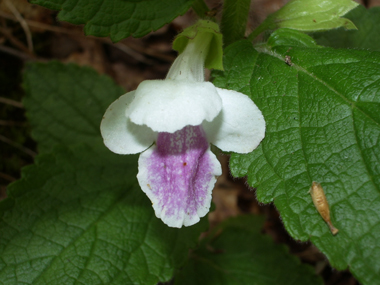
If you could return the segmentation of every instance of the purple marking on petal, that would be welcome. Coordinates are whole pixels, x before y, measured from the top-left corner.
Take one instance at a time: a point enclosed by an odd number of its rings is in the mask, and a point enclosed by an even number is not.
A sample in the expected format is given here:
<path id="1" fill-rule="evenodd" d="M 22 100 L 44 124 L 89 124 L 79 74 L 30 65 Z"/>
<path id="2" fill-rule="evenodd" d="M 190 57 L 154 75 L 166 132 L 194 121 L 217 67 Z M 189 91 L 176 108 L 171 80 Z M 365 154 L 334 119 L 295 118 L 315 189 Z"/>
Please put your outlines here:
<path id="1" fill-rule="evenodd" d="M 191 225 L 199 221 L 199 217 L 206 215 L 209 209 L 211 200 L 211 192 L 216 180 L 215 176 L 221 174 L 221 167 L 214 154 L 210 151 L 206 136 L 201 126 L 186 126 L 186 127 L 174 133 L 159 133 L 155 147 L 140 156 L 138 177 L 140 184 L 147 183 L 141 187 L 152 201 L 157 216 L 170 226 L 180 227 L 183 225 Z M 143 167 L 147 169 L 140 169 Z"/>

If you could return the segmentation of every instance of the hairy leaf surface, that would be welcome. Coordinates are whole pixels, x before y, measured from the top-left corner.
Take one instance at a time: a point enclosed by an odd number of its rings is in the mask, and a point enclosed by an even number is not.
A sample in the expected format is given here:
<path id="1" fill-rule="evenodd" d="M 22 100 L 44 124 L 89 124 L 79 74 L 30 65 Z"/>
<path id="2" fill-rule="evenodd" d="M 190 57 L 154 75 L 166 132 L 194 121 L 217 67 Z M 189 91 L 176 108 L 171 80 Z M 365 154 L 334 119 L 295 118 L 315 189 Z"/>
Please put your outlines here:
<path id="1" fill-rule="evenodd" d="M 38 157 L 35 164 L 23 169 L 23 178 L 9 187 L 8 198 L 0 203 L 0 279 L 3 284 L 155 284 L 159 281 L 168 281 L 173 274 L 174 268 L 182 263 L 187 254 L 189 247 L 195 244 L 197 238 L 206 221 L 195 226 L 179 230 L 168 227 L 155 217 L 149 200 L 139 187 L 135 177 L 137 168 L 136 156 L 128 157 L 112 154 L 107 150 L 101 151 L 83 145 L 70 148 L 58 147 L 53 154 L 43 154 Z"/>
<path id="2" fill-rule="evenodd" d="M 137 156 L 124 156 L 113 154 L 104 146 L 100 137 L 99 126 L 103 113 L 110 103 L 124 91 L 109 79 L 87 68 L 53 62 L 48 64 L 33 63 L 28 66 L 24 77 L 28 95 L 25 104 L 34 129 L 34 135 L 42 151 L 50 153 L 38 155 L 34 165 L 23 168 L 22 179 L 9 186 L 7 199 L 0 202 L 0 284 L 156 284 L 160 281 L 168 281 L 173 275 L 175 268 L 182 265 L 190 248 L 194 246 L 200 233 L 207 227 L 207 217 L 195 226 L 179 229 L 170 228 L 156 218 L 150 201 L 140 188 L 136 180 L 137 166 Z"/>
<path id="3" fill-rule="evenodd" d="M 58 62 L 51 62 L 47 64 L 36 63 L 28 65 L 24 74 L 24 87 L 27 94 L 23 101 L 26 108 L 28 117 L 33 127 L 32 136 L 38 143 L 39 150 L 43 152 L 51 150 L 54 145 L 59 144 L 65 144 L 67 145 L 82 142 L 90 144 L 99 143 L 101 141 L 100 132 L 100 123 L 107 107 L 115 100 L 125 92 L 121 87 L 116 85 L 109 77 L 100 75 L 93 69 L 86 67 L 82 67 L 72 64 L 65 65 Z"/>
<path id="4" fill-rule="evenodd" d="M 380 53 L 367 51 L 349 50 L 314 47 L 302 37 L 299 44 L 294 44 L 294 33 L 289 46 L 284 39 L 278 41 L 270 40 L 271 46 L 262 46 L 255 49 L 249 41 L 240 41 L 227 48 L 224 62 L 225 72 L 214 72 L 214 83 L 220 87 L 237 90 L 250 96 L 263 113 L 267 124 L 266 136 L 258 149 L 247 155 L 232 154 L 230 165 L 233 175 L 241 177 L 247 175 L 249 184 L 257 188 L 257 196 L 260 201 L 266 203 L 273 202 L 279 210 L 286 228 L 294 238 L 304 241 L 310 239 L 330 260 L 333 266 L 343 269 L 349 266 L 355 276 L 365 284 L 371 284 L 380 279 L 380 240 L 376 238 L 380 233 L 380 75 Z M 333 224 L 341 231 L 337 235 L 333 236 L 315 208 L 308 191 L 313 181 L 321 183 L 325 191 L 330 207 Z"/>
<path id="5" fill-rule="evenodd" d="M 69 22 L 75 24 L 85 24 L 84 30 L 86 34 L 101 37 L 109 36 L 115 42 L 130 36 L 137 37 L 141 37 L 160 28 L 164 25 L 171 22 L 174 18 L 185 13 L 190 7 L 193 1 L 191 0 L 109 0 L 105 1 L 101 0 L 33 0 L 30 2 L 55 10 L 60 10 L 58 16 L 59 20 Z"/>
<path id="6" fill-rule="evenodd" d="M 222 285 L 233 284 L 247 284 L 268 285 L 275 284 L 279 285 L 306 284 L 323 284 L 322 280 L 316 276 L 311 267 L 301 264 L 297 258 L 289 254 L 286 247 L 282 245 L 275 245 L 273 241 L 268 237 L 261 234 L 261 230 L 263 223 L 263 219 L 256 216 L 240 216 L 225 221 L 212 231 L 205 239 L 200 242 L 200 246 L 195 250 L 190 253 L 189 259 L 183 269 L 179 271 L 175 278 L 176 284 L 186 285 L 195 284 Z"/>

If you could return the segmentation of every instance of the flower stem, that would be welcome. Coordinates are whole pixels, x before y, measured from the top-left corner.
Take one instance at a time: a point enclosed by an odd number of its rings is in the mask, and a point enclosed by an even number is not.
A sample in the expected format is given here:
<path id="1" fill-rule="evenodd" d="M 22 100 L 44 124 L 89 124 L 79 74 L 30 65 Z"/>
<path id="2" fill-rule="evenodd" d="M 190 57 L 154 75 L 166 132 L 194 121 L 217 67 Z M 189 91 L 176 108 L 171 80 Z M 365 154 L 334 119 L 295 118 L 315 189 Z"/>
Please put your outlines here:
<path id="1" fill-rule="evenodd" d="M 207 12 L 211 11 L 210 10 L 207 5 L 204 1 L 205 0 L 195 0 L 192 6 L 192 8 L 198 16 L 202 19 L 206 17 L 207 17 Z"/>
<path id="2" fill-rule="evenodd" d="M 223 6 L 223 13 L 221 25 L 221 29 L 223 34 L 225 47 L 232 43 L 243 38 L 245 34 L 247 22 L 248 15 L 251 1 L 249 0 L 225 0 Z"/>
<path id="3" fill-rule="evenodd" d="M 248 37 L 247 39 L 250 41 L 252 41 L 260 34 L 269 28 L 270 24 L 269 25 L 267 21 L 265 21 L 261 24 L 254 30 L 252 32 Z"/>

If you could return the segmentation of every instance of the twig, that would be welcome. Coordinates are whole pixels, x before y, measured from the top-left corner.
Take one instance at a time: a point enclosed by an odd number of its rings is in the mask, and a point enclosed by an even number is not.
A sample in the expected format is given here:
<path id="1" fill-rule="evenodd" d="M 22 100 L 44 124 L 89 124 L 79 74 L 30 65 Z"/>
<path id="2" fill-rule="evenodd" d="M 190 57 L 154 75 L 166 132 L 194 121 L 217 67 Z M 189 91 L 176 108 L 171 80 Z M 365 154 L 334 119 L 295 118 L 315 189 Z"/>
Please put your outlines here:
<path id="1" fill-rule="evenodd" d="M 167 62 L 172 63 L 175 59 L 175 57 L 174 56 L 165 54 L 157 53 L 157 51 L 151 48 L 147 48 L 139 45 L 130 41 L 127 43 L 124 44 L 127 45 L 134 50 L 138 52 L 143 53 L 148 55 L 159 59 Z M 107 39 L 109 42 L 110 44 L 111 42 L 111 41 Z"/>
<path id="2" fill-rule="evenodd" d="M 148 65 L 153 65 L 154 63 L 154 61 L 150 60 L 144 56 L 140 53 L 129 47 L 124 44 L 120 43 L 115 43 L 117 44 L 113 44 L 113 46 L 124 52 L 137 60 L 144 63 Z M 110 44 L 112 43 L 107 42 L 106 43 Z"/>
<path id="3" fill-rule="evenodd" d="M 19 108 L 24 108 L 23 104 L 20 102 L 13 100 L 3 97 L 0 97 L 0 103 L 8 104 L 9 105 Z"/>
<path id="4" fill-rule="evenodd" d="M 88 38 L 92 38 L 106 43 L 112 46 L 116 47 L 131 56 L 131 49 L 141 54 L 145 54 L 165 61 L 170 63 L 174 61 L 175 57 L 169 55 L 158 53 L 153 49 L 143 47 L 131 42 L 126 43 L 120 42 L 115 44 L 108 38 L 101 38 L 92 36 L 88 36 Z M 77 36 L 83 37 L 85 36 L 82 32 L 78 31 L 74 31 L 64 28 L 45 24 L 35 21 L 29 20 L 25 20 L 30 27 L 36 27 L 34 28 L 44 29 L 48 31 L 62 33 Z M 17 21 L 15 17 L 0 10 L 0 17 L 2 17 L 10 20 Z M 148 61 L 148 65 L 150 60 L 145 58 L 143 62 Z M 123 48 L 127 46 L 127 49 Z"/>
<path id="5" fill-rule="evenodd" d="M 0 121 L 0 126 L 11 126 L 9 127 L 17 126 L 24 127 L 26 124 L 26 122 L 11 121 L 1 120 Z"/>
<path id="6" fill-rule="evenodd" d="M 12 35 L 12 34 L 7 28 L 1 27 L 0 28 L 0 32 L 4 34 L 6 38 L 8 38 L 10 42 L 21 50 L 33 56 L 33 52 L 32 54 L 29 49 L 20 41 Z"/>
<path id="7" fill-rule="evenodd" d="M 40 58 L 36 58 L 35 56 L 31 56 L 31 55 L 24 52 L 22 52 L 13 48 L 5 46 L 1 44 L 0 45 L 0 51 L 7 53 L 22 59 L 23 60 L 37 60 L 43 62 L 44 62 L 48 61 Z"/>
<path id="8" fill-rule="evenodd" d="M 35 152 L 25 147 L 20 144 L 13 141 L 8 138 L 1 135 L 0 136 L 0 141 L 1 141 L 10 145 L 29 155 L 33 158 L 37 155 Z"/>
<path id="9" fill-rule="evenodd" d="M 30 27 L 47 30 L 49 31 L 67 34 L 74 35 L 83 35 L 81 32 L 77 31 L 72 31 L 72 30 L 56 26 L 48 25 L 49 24 L 39 23 L 41 22 L 25 19 L 24 19 Z M 10 20 L 15 21 L 17 21 L 16 17 L 13 16 L 0 10 L 0 17 Z"/>
<path id="10" fill-rule="evenodd" d="M 0 178 L 2 178 L 11 182 L 16 181 L 17 179 L 5 173 L 0 172 Z"/>
<path id="11" fill-rule="evenodd" d="M 33 53 L 33 45 L 32 36 L 28 25 L 24 18 L 21 15 L 13 4 L 8 0 L 4 0 L 5 3 L 16 18 L 19 22 L 25 33 L 27 41 L 29 51 Z"/>

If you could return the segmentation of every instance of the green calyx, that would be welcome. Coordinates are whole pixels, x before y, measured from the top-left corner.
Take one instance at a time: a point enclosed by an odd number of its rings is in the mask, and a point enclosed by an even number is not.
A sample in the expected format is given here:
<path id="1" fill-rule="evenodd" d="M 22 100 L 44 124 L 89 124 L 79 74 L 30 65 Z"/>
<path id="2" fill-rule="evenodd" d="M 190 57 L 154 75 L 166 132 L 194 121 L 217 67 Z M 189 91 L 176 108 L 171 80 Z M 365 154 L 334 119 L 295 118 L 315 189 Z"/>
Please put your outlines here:
<path id="1" fill-rule="evenodd" d="M 190 41 L 201 42 L 210 42 L 208 48 L 205 60 L 205 67 L 209 69 L 214 69 L 223 70 L 223 50 L 222 48 L 223 44 L 222 35 L 219 28 L 218 24 L 209 20 L 199 20 L 196 24 L 187 28 L 181 33 L 176 37 L 173 43 L 173 49 L 181 53 L 183 52 Z"/>

